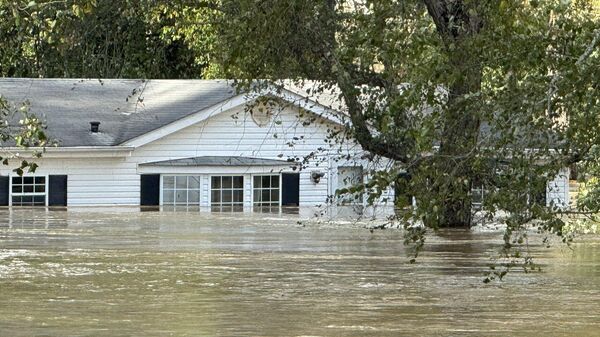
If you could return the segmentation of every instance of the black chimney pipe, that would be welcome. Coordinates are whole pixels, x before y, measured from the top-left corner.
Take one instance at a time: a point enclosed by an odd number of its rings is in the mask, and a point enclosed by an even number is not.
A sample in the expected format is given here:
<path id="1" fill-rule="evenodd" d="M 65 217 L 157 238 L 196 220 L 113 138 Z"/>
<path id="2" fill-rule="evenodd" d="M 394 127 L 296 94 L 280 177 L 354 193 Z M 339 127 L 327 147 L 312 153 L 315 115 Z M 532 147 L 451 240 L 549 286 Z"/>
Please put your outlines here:
<path id="1" fill-rule="evenodd" d="M 100 123 L 99 121 L 93 121 L 91 122 L 90 123 L 90 131 L 93 133 L 97 133 L 99 131 L 99 127 Z"/>

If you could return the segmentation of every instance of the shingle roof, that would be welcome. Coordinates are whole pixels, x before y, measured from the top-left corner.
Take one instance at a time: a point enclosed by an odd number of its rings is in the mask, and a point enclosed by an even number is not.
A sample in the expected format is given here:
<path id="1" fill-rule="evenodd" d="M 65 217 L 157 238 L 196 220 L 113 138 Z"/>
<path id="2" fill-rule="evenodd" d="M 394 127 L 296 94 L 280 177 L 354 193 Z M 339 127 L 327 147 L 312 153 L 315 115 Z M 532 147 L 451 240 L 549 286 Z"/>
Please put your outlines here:
<path id="1" fill-rule="evenodd" d="M 29 100 L 31 112 L 45 119 L 48 125 L 47 133 L 52 138 L 58 140 L 60 146 L 114 146 L 180 119 L 233 97 L 236 93 L 231 84 L 224 80 L 138 80 L 116 79 L 45 79 L 1 78 L 0 83 L 0 95 L 9 100 L 12 104 L 16 105 Z M 90 121 L 101 121 L 100 133 L 90 133 Z"/>
<path id="2" fill-rule="evenodd" d="M 142 166 L 175 166 L 179 167 L 184 166 L 188 167 L 191 166 L 281 166 L 296 165 L 296 163 L 283 160 L 268 159 L 236 156 L 201 156 L 199 157 L 186 158 L 180 159 L 159 161 L 140 164 Z"/>

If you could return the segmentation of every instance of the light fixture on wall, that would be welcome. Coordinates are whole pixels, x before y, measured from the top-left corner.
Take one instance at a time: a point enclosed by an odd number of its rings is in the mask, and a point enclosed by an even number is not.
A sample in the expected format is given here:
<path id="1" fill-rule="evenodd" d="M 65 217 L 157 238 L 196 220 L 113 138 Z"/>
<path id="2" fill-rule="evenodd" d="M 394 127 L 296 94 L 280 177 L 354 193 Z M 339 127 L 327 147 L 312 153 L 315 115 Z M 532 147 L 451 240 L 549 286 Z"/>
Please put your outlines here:
<path id="1" fill-rule="evenodd" d="M 320 171 L 312 171 L 311 174 L 311 179 L 315 184 L 319 183 L 321 178 L 325 176 L 325 173 Z"/>

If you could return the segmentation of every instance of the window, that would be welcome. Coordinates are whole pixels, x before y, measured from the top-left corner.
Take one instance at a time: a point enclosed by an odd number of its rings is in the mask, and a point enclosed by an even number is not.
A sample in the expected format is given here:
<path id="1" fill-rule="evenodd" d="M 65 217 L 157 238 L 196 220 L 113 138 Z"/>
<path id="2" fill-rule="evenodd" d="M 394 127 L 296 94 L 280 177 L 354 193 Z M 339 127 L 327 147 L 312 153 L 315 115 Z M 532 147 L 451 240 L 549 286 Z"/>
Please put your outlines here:
<path id="1" fill-rule="evenodd" d="M 16 177 L 12 177 L 11 183 L 12 187 L 11 194 L 13 206 L 45 206 L 46 202 L 46 178 L 42 176 L 34 177 L 22 177 L 18 176 Z"/>
<path id="2" fill-rule="evenodd" d="M 253 206 L 280 206 L 280 175 L 263 175 L 261 176 L 253 176 Z"/>
<path id="3" fill-rule="evenodd" d="M 163 176 L 163 197 L 162 201 L 163 205 L 200 206 L 200 176 Z"/>
<path id="4" fill-rule="evenodd" d="M 211 206 L 216 207 L 221 210 L 225 208 L 238 209 L 243 207 L 243 195 L 244 191 L 243 186 L 244 185 L 243 176 L 211 176 Z"/>

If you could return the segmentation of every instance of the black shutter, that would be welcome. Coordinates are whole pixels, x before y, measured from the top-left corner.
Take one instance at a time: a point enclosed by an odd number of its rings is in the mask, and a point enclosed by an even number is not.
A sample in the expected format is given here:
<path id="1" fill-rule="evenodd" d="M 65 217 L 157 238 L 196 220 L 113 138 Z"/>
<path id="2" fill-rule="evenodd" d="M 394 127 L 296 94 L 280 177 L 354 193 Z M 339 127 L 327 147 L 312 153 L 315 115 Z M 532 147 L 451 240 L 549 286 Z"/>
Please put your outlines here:
<path id="1" fill-rule="evenodd" d="M 145 206 L 155 206 L 159 205 L 160 191 L 160 174 L 145 174 L 141 176 L 141 186 L 140 193 L 141 191 L 140 200 L 140 205 Z"/>
<path id="2" fill-rule="evenodd" d="M 49 177 L 48 206 L 67 206 L 67 175 L 50 175 Z"/>
<path id="3" fill-rule="evenodd" d="M 0 176 L 0 206 L 8 206 L 9 204 L 9 177 L 7 176 Z"/>
<path id="4" fill-rule="evenodd" d="M 299 191 L 300 173 L 282 173 L 282 206 L 299 206 Z"/>

